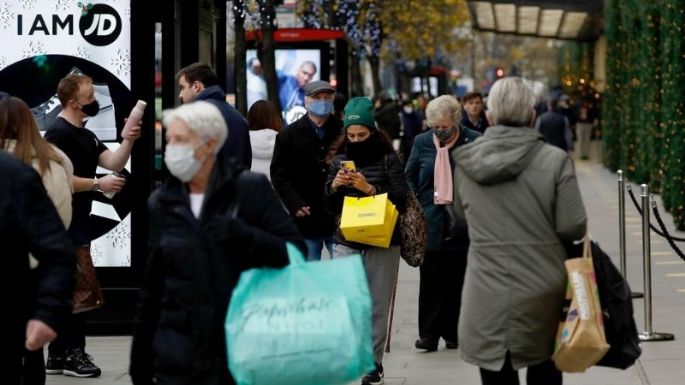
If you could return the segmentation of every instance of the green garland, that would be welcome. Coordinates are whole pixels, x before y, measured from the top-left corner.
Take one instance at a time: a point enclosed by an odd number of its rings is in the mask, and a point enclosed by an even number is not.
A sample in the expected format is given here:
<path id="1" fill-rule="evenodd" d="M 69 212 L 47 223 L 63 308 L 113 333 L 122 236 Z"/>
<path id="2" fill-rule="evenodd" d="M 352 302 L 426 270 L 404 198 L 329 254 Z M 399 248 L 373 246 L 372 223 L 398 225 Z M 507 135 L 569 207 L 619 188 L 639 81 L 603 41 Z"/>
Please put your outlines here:
<path id="1" fill-rule="evenodd" d="M 652 191 L 661 192 L 665 206 L 673 215 L 676 226 L 680 229 L 685 229 L 685 89 L 682 85 L 685 80 L 685 46 L 683 35 L 685 0 L 654 0 L 647 2 L 635 0 L 606 0 L 605 10 L 607 49 L 607 89 L 605 95 L 603 129 L 603 161 L 612 171 L 622 167 L 631 179 L 639 183 L 649 182 Z"/>

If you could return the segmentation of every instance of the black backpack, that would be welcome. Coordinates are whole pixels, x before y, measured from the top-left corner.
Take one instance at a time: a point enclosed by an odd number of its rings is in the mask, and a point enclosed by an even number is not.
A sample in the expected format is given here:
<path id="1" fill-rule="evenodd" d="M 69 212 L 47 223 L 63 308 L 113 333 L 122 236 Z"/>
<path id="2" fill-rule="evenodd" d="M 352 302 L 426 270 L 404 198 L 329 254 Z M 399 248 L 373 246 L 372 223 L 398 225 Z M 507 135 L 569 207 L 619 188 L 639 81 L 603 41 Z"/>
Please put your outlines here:
<path id="1" fill-rule="evenodd" d="M 625 369 L 633 365 L 636 359 L 640 358 L 641 352 L 640 343 L 635 322 L 633 316 L 633 308 L 630 288 L 607 254 L 602 250 L 596 242 L 592 242 L 591 247 L 593 262 L 603 316 L 606 340 L 612 346 L 605 355 L 596 365 L 621 369 Z"/>

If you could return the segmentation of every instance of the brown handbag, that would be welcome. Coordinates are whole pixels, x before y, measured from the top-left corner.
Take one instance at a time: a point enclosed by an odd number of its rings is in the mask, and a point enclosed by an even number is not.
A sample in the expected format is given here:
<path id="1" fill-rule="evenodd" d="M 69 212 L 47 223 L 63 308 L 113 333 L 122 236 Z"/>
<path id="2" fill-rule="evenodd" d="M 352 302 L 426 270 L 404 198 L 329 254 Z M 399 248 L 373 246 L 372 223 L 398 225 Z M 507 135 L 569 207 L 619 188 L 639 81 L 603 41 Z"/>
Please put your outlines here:
<path id="1" fill-rule="evenodd" d="M 89 247 L 77 247 L 75 252 L 76 258 L 76 268 L 75 287 L 73 301 L 73 313 L 79 313 L 93 310 L 104 305 L 105 302 L 90 252 Z"/>

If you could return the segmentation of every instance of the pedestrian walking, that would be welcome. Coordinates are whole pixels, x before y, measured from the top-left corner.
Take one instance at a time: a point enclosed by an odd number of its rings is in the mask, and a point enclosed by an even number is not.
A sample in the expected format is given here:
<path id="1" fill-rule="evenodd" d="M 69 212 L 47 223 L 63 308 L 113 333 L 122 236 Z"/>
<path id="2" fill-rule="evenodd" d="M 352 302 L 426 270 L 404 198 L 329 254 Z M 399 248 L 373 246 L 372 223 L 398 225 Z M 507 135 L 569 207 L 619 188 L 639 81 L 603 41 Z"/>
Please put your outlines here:
<path id="1" fill-rule="evenodd" d="M 536 119 L 535 127 L 543 136 L 548 143 L 561 149 L 566 152 L 571 152 L 573 148 L 573 136 L 568 118 L 562 113 L 559 106 L 560 100 L 552 96 L 548 101 L 548 110 Z"/>
<path id="2" fill-rule="evenodd" d="M 226 385 L 235 383 L 228 370 L 224 323 L 232 292 L 243 270 L 262 266 L 281 267 L 288 264 L 286 241 L 294 243 L 304 252 L 305 245 L 297 229 L 284 210 L 265 176 L 245 171 L 238 162 L 222 159 L 220 149 L 227 138 L 227 127 L 219 110 L 210 102 L 198 101 L 163 113 L 167 144 L 164 160 L 171 174 L 170 178 L 152 194 L 149 200 L 150 233 L 148 242 L 150 253 L 141 289 L 131 354 L 130 374 L 134 384 L 180 384 Z"/>
<path id="3" fill-rule="evenodd" d="M 69 228 L 69 233 L 76 249 L 77 260 L 85 260 L 92 266 L 92 258 L 90 252 L 90 231 L 89 218 L 94 194 L 99 193 L 119 192 L 125 184 L 126 179 L 110 174 L 99 179 L 96 176 L 96 167 L 100 166 L 116 172 L 121 172 L 130 156 L 134 143 L 140 136 L 141 128 L 138 122 L 123 129 L 121 133 L 122 141 L 120 147 L 114 151 L 109 150 L 97 137 L 94 133 L 84 127 L 86 118 L 97 115 L 100 106 L 95 98 L 92 78 L 82 74 L 70 74 L 59 81 L 57 92 L 62 108 L 56 120 L 45 134 L 45 139 L 52 143 L 65 153 L 72 163 L 74 168 L 72 183 L 74 193 L 72 204 L 72 222 Z M 62 374 L 79 377 L 98 377 L 102 370 L 94 364 L 91 356 L 85 352 L 85 325 L 87 312 L 80 312 L 72 316 L 57 340 L 49 345 L 49 353 L 46 365 L 46 374 Z"/>
<path id="4" fill-rule="evenodd" d="M 562 243 L 582 238 L 586 229 L 586 214 L 570 157 L 566 152 L 545 143 L 538 132 L 530 128 L 534 119 L 535 95 L 520 77 L 508 77 L 495 82 L 488 97 L 488 118 L 493 124 L 480 139 L 455 151 L 455 208 L 464 215 L 468 226 L 470 242 L 458 334 L 462 356 L 465 361 L 479 366 L 482 384 L 518 384 L 518 370 L 527 366 L 527 384 L 561 385 L 563 376 L 551 359 L 566 287 L 565 250 Z"/>
<path id="5" fill-rule="evenodd" d="M 0 368 L 3 376 L 3 384 L 41 384 L 45 382 L 44 374 L 26 372 L 27 370 L 44 372 L 42 359 L 36 360 L 34 354 L 42 354 L 43 346 L 54 339 L 61 332 L 71 313 L 71 300 L 74 287 L 74 260 L 72 244 L 61 220 L 42 183 L 39 174 L 32 168 L 4 151 L 0 151 L 0 241 L 3 262 L 0 271 L 0 290 L 3 306 L 6 310 L 0 320 L 0 354 L 3 358 Z M 31 270 L 28 257 L 29 252 L 38 263 L 38 268 Z M 5 129 L 6 110 L 0 113 L 0 131 Z M 27 368 L 26 357 L 33 357 Z"/>
<path id="6" fill-rule="evenodd" d="M 281 117 L 275 105 L 271 102 L 267 100 L 258 100 L 250 108 L 248 112 L 248 121 L 250 129 L 249 133 L 252 152 L 252 156 L 251 171 L 266 175 L 271 181 L 270 170 L 275 144 L 277 134 L 283 130 L 283 125 Z"/>
<path id="7" fill-rule="evenodd" d="M 250 169 L 252 158 L 248 123 L 243 115 L 226 101 L 226 94 L 219 84 L 218 78 L 215 72 L 209 65 L 197 62 L 182 68 L 177 74 L 179 89 L 179 98 L 181 103 L 188 103 L 198 100 L 204 100 L 212 103 L 221 111 L 230 134 L 230 138 L 221 150 L 225 159 L 233 158 L 245 167 Z"/>
<path id="8" fill-rule="evenodd" d="M 464 113 L 461 119 L 461 125 L 483 134 L 489 125 L 484 109 L 483 97 L 481 93 L 477 91 L 471 91 L 464 95 L 462 100 Z"/>
<path id="9" fill-rule="evenodd" d="M 374 120 L 373 107 L 369 99 L 362 97 L 354 97 L 347 103 L 344 113 L 344 135 L 332 146 L 329 156 L 330 164 L 325 190 L 328 200 L 336 215 L 341 216 L 344 196 L 363 197 L 387 193 L 390 200 L 402 214 L 405 209 L 407 188 L 403 173 L 403 166 L 386 135 L 379 131 Z M 384 349 L 388 333 L 388 322 L 391 299 L 396 285 L 400 254 L 400 243 L 398 225 L 396 225 L 390 247 L 386 248 L 375 247 L 346 241 L 338 229 L 336 233 L 332 256 L 335 258 L 361 254 L 366 273 L 373 305 L 372 317 L 374 358 L 377 368 L 363 377 L 362 385 L 383 384 L 384 373 L 382 363 Z M 354 161 L 356 172 L 350 172 L 340 166 L 342 161 Z"/>
<path id="10" fill-rule="evenodd" d="M 320 260 L 324 245 L 332 254 L 333 236 L 336 226 L 333 215 L 325 201 L 323 187 L 326 181 L 327 167 L 325 160 L 327 152 L 332 144 L 341 134 L 341 124 L 333 114 L 334 89 L 327 81 L 313 81 L 304 86 L 307 114 L 291 124 L 277 136 L 271 166 L 271 176 L 273 185 L 283 203 L 294 219 L 307 244 L 307 260 Z"/>
<path id="11" fill-rule="evenodd" d="M 446 348 L 455 350 L 458 346 L 457 330 L 469 240 L 465 221 L 455 213 L 452 204 L 454 188 L 452 174 L 454 163 L 451 153 L 454 149 L 470 143 L 480 137 L 480 133 L 459 124 L 461 117 L 461 106 L 454 96 L 443 95 L 428 103 L 426 113 L 429 130 L 417 136 L 405 168 L 407 183 L 420 202 L 428 225 L 428 242 L 425 257 L 420 269 L 419 314 L 419 339 L 415 343 L 415 348 L 430 351 L 437 351 L 439 339 L 444 339 Z"/>

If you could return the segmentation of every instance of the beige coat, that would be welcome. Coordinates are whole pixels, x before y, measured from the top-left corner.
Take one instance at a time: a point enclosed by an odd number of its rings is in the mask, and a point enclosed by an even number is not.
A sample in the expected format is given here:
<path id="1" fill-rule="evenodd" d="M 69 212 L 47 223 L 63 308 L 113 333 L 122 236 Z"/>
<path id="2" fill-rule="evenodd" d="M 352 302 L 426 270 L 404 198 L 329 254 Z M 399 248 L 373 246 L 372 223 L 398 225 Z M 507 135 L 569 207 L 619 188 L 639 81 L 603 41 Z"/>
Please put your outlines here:
<path id="1" fill-rule="evenodd" d="M 62 157 L 62 164 L 52 160 L 50 162 L 49 171 L 41 175 L 43 184 L 46 190 L 48 195 L 56 209 L 66 229 L 70 225 L 72 217 L 72 199 L 73 187 L 72 183 L 73 169 L 73 165 L 67 156 L 55 146 L 51 145 L 54 150 Z M 15 141 L 8 141 L 6 147 L 6 152 L 13 153 L 16 144 Z M 35 157 L 31 165 L 35 170 L 40 173 L 38 161 Z M 37 261 L 29 255 L 32 269 L 37 266 Z"/>
<path id="2" fill-rule="evenodd" d="M 561 242 L 581 239 L 585 233 L 586 215 L 571 160 L 564 151 L 544 143 L 541 136 L 531 128 L 497 126 L 489 128 L 481 139 L 455 150 L 455 206 L 467 219 L 470 241 L 459 327 L 459 341 L 463 360 L 495 372 L 502 368 L 507 350 L 511 353 L 512 366 L 516 369 L 540 363 L 551 357 L 566 284 L 565 262 L 566 254 Z"/>

